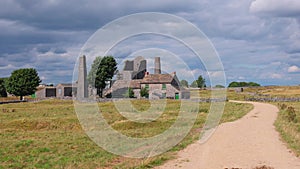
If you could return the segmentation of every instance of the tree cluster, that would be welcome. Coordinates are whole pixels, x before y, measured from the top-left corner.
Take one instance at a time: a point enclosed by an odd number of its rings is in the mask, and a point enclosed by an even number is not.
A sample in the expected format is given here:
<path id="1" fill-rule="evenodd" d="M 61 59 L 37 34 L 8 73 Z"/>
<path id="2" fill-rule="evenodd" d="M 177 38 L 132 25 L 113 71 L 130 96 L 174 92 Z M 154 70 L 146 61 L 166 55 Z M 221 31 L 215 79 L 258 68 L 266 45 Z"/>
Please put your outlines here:
<path id="1" fill-rule="evenodd" d="M 231 82 L 228 87 L 251 87 L 260 86 L 260 84 L 253 82 Z"/>
<path id="2" fill-rule="evenodd" d="M 205 82 L 206 82 L 204 78 L 200 75 L 197 80 L 193 81 L 191 85 L 191 87 L 200 88 L 205 88 L 206 86 Z"/>
<path id="3" fill-rule="evenodd" d="M 181 80 L 180 83 L 181 86 L 184 87 L 188 87 L 189 85 L 188 86 L 188 81 L 184 80 Z"/>

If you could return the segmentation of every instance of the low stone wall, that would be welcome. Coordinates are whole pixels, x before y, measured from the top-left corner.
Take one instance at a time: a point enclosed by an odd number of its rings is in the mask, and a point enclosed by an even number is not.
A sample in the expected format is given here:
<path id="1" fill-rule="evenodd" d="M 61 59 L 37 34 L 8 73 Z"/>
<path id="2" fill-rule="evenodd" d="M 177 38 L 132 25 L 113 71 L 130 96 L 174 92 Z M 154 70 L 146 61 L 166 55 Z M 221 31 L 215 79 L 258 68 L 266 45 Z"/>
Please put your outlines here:
<path id="1" fill-rule="evenodd" d="M 246 101 L 250 101 L 263 102 L 300 102 L 300 97 L 293 97 L 289 98 L 285 97 L 252 97 L 248 98 L 245 98 Z"/>

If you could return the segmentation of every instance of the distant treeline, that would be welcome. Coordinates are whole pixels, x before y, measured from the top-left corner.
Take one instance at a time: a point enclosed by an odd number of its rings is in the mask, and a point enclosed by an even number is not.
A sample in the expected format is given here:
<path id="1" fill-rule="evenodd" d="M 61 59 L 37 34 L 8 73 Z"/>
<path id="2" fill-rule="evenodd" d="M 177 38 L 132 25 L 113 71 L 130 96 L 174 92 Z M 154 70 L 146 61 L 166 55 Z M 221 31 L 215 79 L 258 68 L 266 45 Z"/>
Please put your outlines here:
<path id="1" fill-rule="evenodd" d="M 258 86 L 262 86 L 260 84 L 253 82 L 231 82 L 228 87 L 249 87 Z"/>

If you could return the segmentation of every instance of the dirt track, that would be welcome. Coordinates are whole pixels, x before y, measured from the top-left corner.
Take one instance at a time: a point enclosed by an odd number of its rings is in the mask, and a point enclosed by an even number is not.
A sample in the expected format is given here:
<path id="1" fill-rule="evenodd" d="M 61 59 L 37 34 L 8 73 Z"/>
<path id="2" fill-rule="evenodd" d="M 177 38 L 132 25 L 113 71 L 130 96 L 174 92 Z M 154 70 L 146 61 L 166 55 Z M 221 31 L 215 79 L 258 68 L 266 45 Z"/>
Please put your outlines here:
<path id="1" fill-rule="evenodd" d="M 273 124 L 276 119 L 278 110 L 277 107 L 269 104 L 250 102 L 254 105 L 254 109 L 241 119 L 234 122 L 221 124 L 209 140 L 205 144 L 195 143 L 178 153 L 178 158 L 174 160 L 169 161 L 164 165 L 157 168 L 162 169 L 171 169 L 175 168 L 186 169 L 211 169 L 238 168 L 247 169 L 259 166 L 266 165 L 278 169 L 300 169 L 300 159 L 296 157 L 286 148 L 285 144 L 280 141 L 279 133 L 275 129 Z"/>

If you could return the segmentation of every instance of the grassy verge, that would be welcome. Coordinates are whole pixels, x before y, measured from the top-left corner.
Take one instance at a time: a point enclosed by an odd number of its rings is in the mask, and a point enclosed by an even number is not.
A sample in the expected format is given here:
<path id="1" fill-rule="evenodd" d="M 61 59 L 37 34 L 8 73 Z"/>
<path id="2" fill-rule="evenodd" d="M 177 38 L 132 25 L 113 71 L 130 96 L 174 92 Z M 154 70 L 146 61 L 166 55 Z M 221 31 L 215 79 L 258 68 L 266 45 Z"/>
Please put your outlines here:
<path id="1" fill-rule="evenodd" d="M 168 159 L 173 158 L 177 151 L 182 149 L 196 140 L 199 136 L 201 128 L 205 121 L 210 104 L 208 103 L 200 103 L 200 110 L 195 123 L 189 134 L 176 146 L 168 152 L 152 158 L 142 159 L 134 159 L 124 158 L 107 152 L 99 147 L 89 139 L 82 129 L 74 112 L 72 101 L 54 100 L 48 100 L 37 103 L 24 103 L 0 105 L 0 168 L 150 168 L 161 164 Z M 134 137 L 149 137 L 160 133 L 168 128 L 175 120 L 179 110 L 180 101 L 168 100 L 164 113 L 156 120 L 148 124 L 143 124 L 131 122 L 127 120 L 118 113 L 112 102 L 99 103 L 104 117 L 112 127 L 126 135 Z M 226 103 L 225 110 L 221 122 L 233 121 L 245 115 L 253 106 L 236 103 Z M 132 101 L 136 109 L 141 110 L 146 110 L 149 106 L 149 102 L 145 100 Z"/>
<path id="2" fill-rule="evenodd" d="M 298 102 L 282 102 L 284 103 L 279 103 L 277 104 L 280 110 L 278 114 L 278 116 L 275 122 L 276 129 L 278 130 L 280 134 L 282 139 L 286 142 L 288 147 L 298 156 L 300 156 L 300 103 Z"/>

